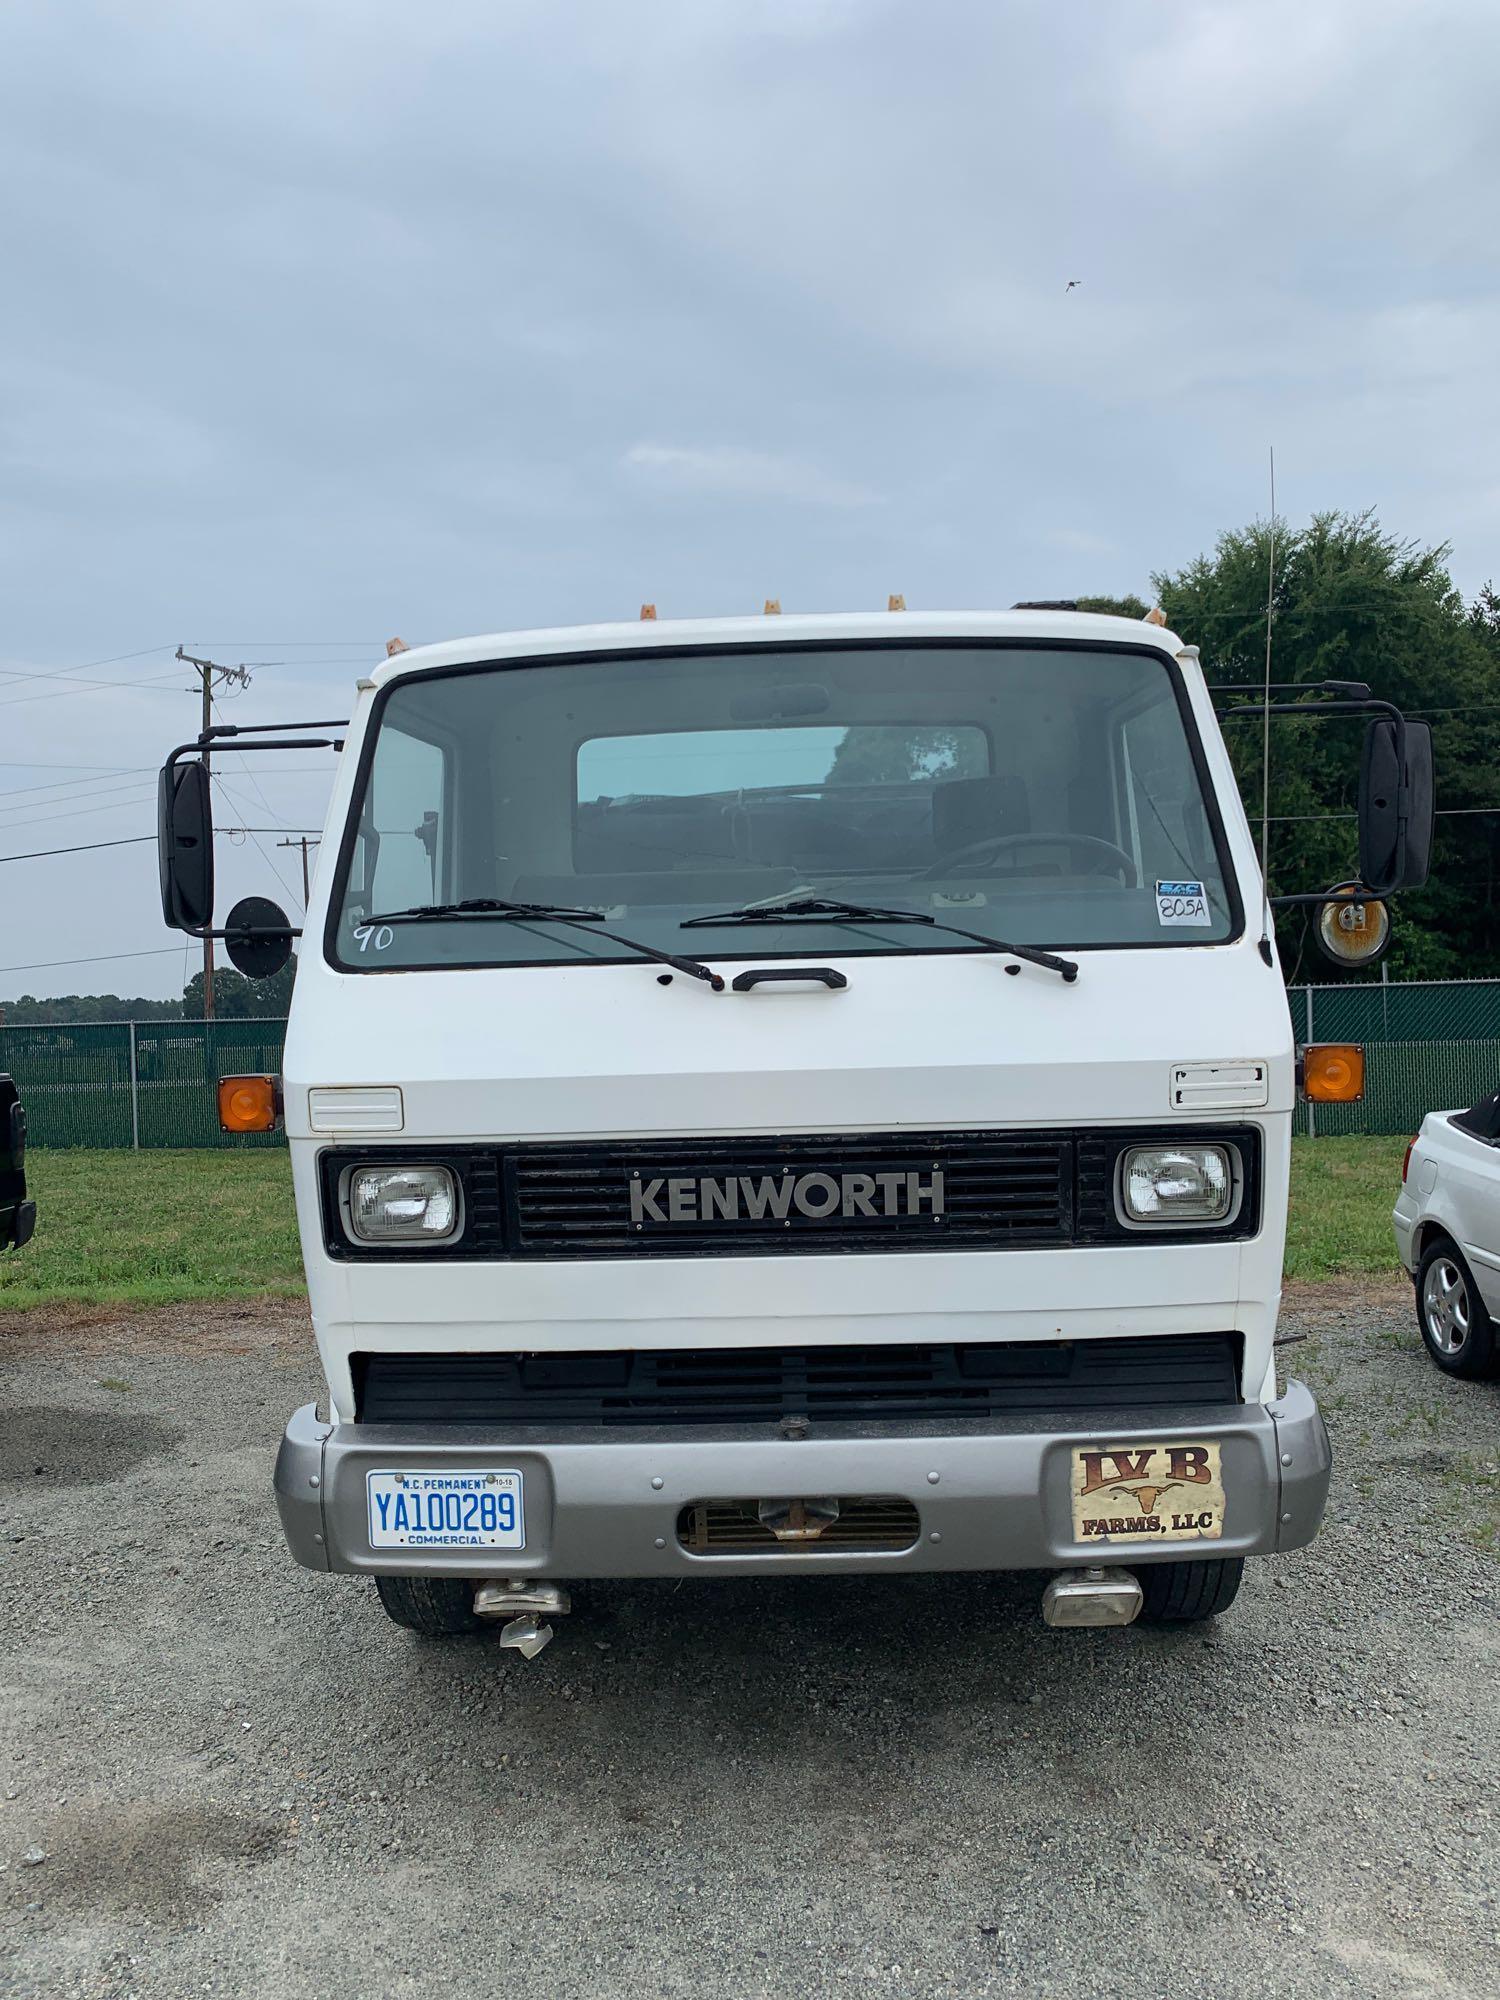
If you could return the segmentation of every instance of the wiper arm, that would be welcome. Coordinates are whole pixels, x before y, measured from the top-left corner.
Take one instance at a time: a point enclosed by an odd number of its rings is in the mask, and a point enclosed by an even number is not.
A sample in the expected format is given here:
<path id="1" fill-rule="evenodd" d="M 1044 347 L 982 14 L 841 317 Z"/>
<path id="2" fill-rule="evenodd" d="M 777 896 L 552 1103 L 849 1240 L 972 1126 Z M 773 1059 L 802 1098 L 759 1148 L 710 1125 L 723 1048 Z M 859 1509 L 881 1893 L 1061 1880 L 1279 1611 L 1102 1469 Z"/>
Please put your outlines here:
<path id="1" fill-rule="evenodd" d="M 1059 973 L 1066 984 L 1076 981 L 1079 969 L 1077 963 L 1035 947 L 1020 945 L 939 920 L 922 912 L 867 906 L 819 897 L 797 899 L 777 905 L 757 904 L 734 911 L 684 920 L 680 928 L 757 924 L 790 920 L 794 922 L 847 922 L 870 921 L 919 924 L 964 937 L 994 950 Z"/>
<path id="2" fill-rule="evenodd" d="M 454 903 L 422 905 L 371 916 L 363 921 L 372 926 L 424 921 L 486 919 L 559 922 L 590 935 L 602 937 L 709 984 L 714 991 L 724 991 L 724 978 L 694 958 L 669 952 L 620 933 L 598 927 L 606 913 L 582 908 L 485 898 L 469 898 Z"/>
<path id="3" fill-rule="evenodd" d="M 933 925 L 937 921 L 925 913 L 862 905 L 818 897 L 803 897 L 779 903 L 757 903 L 734 911 L 684 920 L 679 928 L 780 921 L 788 917 L 805 919 L 823 917 L 845 920 L 866 919 Z"/>

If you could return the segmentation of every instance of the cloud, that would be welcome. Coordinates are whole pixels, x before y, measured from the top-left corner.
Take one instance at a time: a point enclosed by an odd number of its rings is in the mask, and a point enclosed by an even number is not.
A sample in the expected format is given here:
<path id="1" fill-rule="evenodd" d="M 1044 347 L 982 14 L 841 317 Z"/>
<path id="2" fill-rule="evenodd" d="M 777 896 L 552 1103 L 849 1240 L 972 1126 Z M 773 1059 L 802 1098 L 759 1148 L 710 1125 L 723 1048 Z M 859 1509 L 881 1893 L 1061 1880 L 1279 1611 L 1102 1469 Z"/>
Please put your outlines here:
<path id="1" fill-rule="evenodd" d="M 788 501 L 812 506 L 845 509 L 877 505 L 882 496 L 866 486 L 832 477 L 802 459 L 731 447 L 692 448 L 638 442 L 626 451 L 621 462 L 627 469 L 663 489 L 753 500 Z"/>
<path id="2" fill-rule="evenodd" d="M 1060 527 L 1049 532 L 1045 538 L 1052 546 L 1071 554 L 1116 557 L 1120 552 L 1118 541 L 1080 528 Z"/>
<path id="3" fill-rule="evenodd" d="M 1264 508 L 1267 443 L 1284 513 L 1376 504 L 1393 532 L 1453 543 L 1456 579 L 1471 592 L 1495 566 L 1500 500 L 1489 439 L 1500 433 L 1500 277 L 1488 248 L 1500 158 L 1500 5 L 1480 0 L 1111 0 L 1108 6 L 912 4 L 912 0 L 445 1 L 270 0 L 240 11 L 173 0 L 12 0 L 6 12 L 8 192 L 0 213 L 0 601 L 14 664 L 58 669 L 165 642 L 161 659 L 97 671 L 127 689 L 0 688 L 0 785 L 67 774 L 66 762 L 152 768 L 195 716 L 186 682 L 166 673 L 176 639 L 218 658 L 217 633 L 275 636 L 243 657 L 309 662 L 259 670 L 237 719 L 342 713 L 356 665 L 311 665 L 382 642 L 627 615 L 645 598 L 688 614 L 781 600 L 811 610 L 882 604 L 893 589 L 928 607 L 1140 590 Z M 6 869 L 8 962 L 124 949 L 162 939 L 146 846 Z M 256 767 L 280 821 L 316 823 L 318 779 Z M 225 857 L 230 889 L 286 894 L 251 848 Z M 94 837 L 150 824 L 125 807 L 78 821 Z"/>

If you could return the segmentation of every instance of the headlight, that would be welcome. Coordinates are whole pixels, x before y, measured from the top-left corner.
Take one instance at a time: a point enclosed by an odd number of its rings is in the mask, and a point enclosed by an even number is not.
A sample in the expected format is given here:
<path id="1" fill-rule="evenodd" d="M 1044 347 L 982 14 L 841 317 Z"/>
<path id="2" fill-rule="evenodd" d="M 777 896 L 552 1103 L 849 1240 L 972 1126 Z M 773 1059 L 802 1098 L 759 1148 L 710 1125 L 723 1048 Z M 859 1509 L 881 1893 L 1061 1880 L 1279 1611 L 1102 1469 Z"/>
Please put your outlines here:
<path id="1" fill-rule="evenodd" d="M 1214 1223 L 1228 1219 L 1235 1200 L 1235 1176 L 1231 1149 L 1220 1145 L 1174 1145 L 1128 1149 L 1123 1156 L 1120 1189 L 1123 1219 L 1134 1224 Z"/>
<path id="2" fill-rule="evenodd" d="M 389 1164 L 350 1168 L 347 1175 L 344 1206 L 349 1234 L 357 1242 L 375 1245 L 406 1243 L 439 1243 L 453 1239 L 460 1226 L 458 1186 L 454 1174 L 444 1166 L 410 1166 Z"/>

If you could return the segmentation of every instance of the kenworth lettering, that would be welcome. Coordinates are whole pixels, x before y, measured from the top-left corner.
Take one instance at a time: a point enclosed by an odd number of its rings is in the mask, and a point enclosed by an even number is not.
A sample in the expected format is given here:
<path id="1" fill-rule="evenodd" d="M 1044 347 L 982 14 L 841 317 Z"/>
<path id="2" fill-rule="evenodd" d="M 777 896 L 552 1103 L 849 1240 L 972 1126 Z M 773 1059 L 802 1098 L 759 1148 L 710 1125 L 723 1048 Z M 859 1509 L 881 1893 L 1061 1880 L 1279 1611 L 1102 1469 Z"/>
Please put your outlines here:
<path id="1" fill-rule="evenodd" d="M 817 1220 L 833 1215 L 870 1217 L 930 1214 L 935 1218 L 943 1215 L 943 1177 L 940 1171 L 925 1177 L 911 1172 L 816 1174 L 715 1178 L 655 1177 L 643 1182 L 638 1174 L 632 1177 L 629 1194 L 632 1224 L 667 1223 L 789 1217 L 793 1212 Z"/>

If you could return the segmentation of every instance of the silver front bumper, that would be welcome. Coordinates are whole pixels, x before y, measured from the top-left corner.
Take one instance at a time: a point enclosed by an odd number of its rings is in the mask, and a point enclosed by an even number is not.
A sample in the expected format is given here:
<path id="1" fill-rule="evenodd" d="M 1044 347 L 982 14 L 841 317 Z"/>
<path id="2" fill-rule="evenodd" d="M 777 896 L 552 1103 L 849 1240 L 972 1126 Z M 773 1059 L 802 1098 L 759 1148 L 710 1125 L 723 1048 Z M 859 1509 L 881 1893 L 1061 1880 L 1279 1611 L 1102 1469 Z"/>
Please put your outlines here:
<path id="1" fill-rule="evenodd" d="M 1304 1545 L 1315 1536 L 1326 1502 L 1332 1457 L 1323 1423 L 1307 1387 L 1293 1380 L 1275 1404 L 1127 1413 L 1087 1429 L 1042 1418 L 999 1430 L 882 1425 L 792 1440 L 732 1427 L 591 1435 L 561 1442 L 529 1429 L 325 1423 L 310 1404 L 294 1414 L 282 1441 L 274 1477 L 277 1501 L 289 1547 L 299 1563 L 314 1569 L 368 1573 L 541 1575 L 565 1579 L 829 1571 L 1034 1569 L 1100 1561 L 1101 1545 L 1074 1539 L 1069 1486 L 1073 1448 L 1218 1440 L 1226 1499 L 1224 1536 L 1213 1542 L 1109 1543 L 1110 1560 L 1129 1562 L 1269 1553 Z M 494 1469 L 499 1463 L 524 1475 L 527 1545 L 523 1553 L 485 1554 L 463 1549 L 373 1550 L 368 1537 L 364 1477 L 369 1471 Z M 921 1530 L 910 1549 L 876 1553 L 798 1545 L 749 1554 L 690 1554 L 677 1539 L 679 1510 L 695 1500 L 824 1495 L 898 1495 L 916 1506 Z"/>

